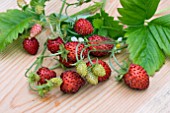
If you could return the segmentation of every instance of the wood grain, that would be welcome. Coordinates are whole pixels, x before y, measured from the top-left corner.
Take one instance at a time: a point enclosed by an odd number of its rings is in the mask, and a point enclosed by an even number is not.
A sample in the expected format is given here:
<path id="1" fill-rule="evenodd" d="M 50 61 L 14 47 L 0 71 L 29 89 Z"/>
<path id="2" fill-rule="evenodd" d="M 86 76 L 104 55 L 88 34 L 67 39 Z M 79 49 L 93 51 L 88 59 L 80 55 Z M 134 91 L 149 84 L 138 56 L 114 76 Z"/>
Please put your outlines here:
<path id="1" fill-rule="evenodd" d="M 80 90 L 77 94 L 73 95 L 68 95 L 64 94 L 57 89 L 46 97 L 42 98 L 38 97 L 35 93 L 29 90 L 27 81 L 25 77 L 24 78 L 24 73 L 26 70 L 36 58 L 36 56 L 31 56 L 24 52 L 22 48 L 22 40 L 18 40 L 9 46 L 7 48 L 4 52 L 0 54 L 0 113 L 63 113 L 119 113 L 170 113 L 170 64 L 170 60 L 168 59 L 165 64 L 160 71 L 156 73 L 154 77 L 151 78 L 150 82 L 150 86 L 147 90 L 143 91 L 135 91 L 128 88 L 122 83 L 117 83 L 114 78 L 117 73 L 112 72 L 112 77 L 106 82 L 100 84 L 96 86 L 87 85 Z M 114 16 L 118 16 L 116 8 L 120 6 L 119 0 L 108 0 L 106 6 L 106 10 L 109 14 Z M 1 0 L 0 5 L 0 12 L 3 12 L 9 9 L 17 8 L 16 0 Z M 61 6 L 61 2 L 58 0 L 51 0 L 51 2 L 47 4 L 47 14 L 58 11 Z M 158 11 L 164 8 L 169 7 L 170 1 L 168 0 L 162 0 L 160 5 Z M 43 42 L 46 38 L 46 30 L 38 36 L 38 41 Z M 122 54 L 118 55 L 120 61 L 127 59 L 128 55 L 126 52 Z M 52 65 L 56 63 L 51 59 L 46 59 L 44 65 L 48 66 Z M 71 14 L 77 11 L 77 9 L 73 8 L 69 10 Z M 63 70 L 57 68 L 57 75 L 61 75 L 60 74 Z M 38 53 L 39 55 L 42 50 L 42 44 Z M 79 10 L 89 5 L 88 4 L 78 9 Z M 170 13 L 170 11 L 163 13 L 162 15 Z M 155 16 L 160 16 L 159 14 Z M 67 1 L 73 1 L 69 0 Z"/>

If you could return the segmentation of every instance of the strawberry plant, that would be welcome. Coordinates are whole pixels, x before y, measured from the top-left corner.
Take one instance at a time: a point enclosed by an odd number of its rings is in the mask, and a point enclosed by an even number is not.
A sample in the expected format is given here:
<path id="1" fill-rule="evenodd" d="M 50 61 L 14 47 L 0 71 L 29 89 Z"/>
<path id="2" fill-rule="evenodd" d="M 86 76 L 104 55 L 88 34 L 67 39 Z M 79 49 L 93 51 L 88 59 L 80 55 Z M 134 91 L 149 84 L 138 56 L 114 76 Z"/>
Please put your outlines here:
<path id="1" fill-rule="evenodd" d="M 20 9 L 14 9 L 0 14 L 0 53 L 11 43 L 19 38 L 23 38 L 23 47 L 29 54 L 34 55 L 38 52 L 39 44 L 36 37 L 41 33 L 43 29 L 47 28 L 51 31 L 46 40 L 43 49 L 41 53 L 33 63 L 26 71 L 25 75 L 28 79 L 30 88 L 35 91 L 41 96 L 43 96 L 54 88 L 59 86 L 61 91 L 65 93 L 77 93 L 81 87 L 85 85 L 86 81 L 90 84 L 94 85 L 107 80 L 110 78 L 112 72 L 111 68 L 118 73 L 117 80 L 123 80 L 130 88 L 142 90 L 149 88 L 149 76 L 153 76 L 162 66 L 165 62 L 166 56 L 170 56 L 170 37 L 169 39 L 170 31 L 170 14 L 154 19 L 152 18 L 154 15 L 161 0 L 120 0 L 122 7 L 117 9 L 120 15 L 117 20 L 116 20 L 105 11 L 104 6 L 107 1 L 105 0 L 101 2 L 93 2 L 90 0 L 76 0 L 72 3 L 67 2 L 67 0 L 62 0 L 62 5 L 59 12 L 57 12 L 47 15 L 45 13 L 45 4 L 51 0 L 31 0 L 29 4 L 22 0 L 16 0 Z M 122 66 L 117 60 L 114 54 L 121 53 L 121 49 L 126 49 L 130 54 L 130 64 L 126 63 Z M 90 2 L 94 4 L 74 14 L 69 15 L 68 10 L 71 7 L 78 7 Z M 54 61 L 59 61 L 54 67 L 49 67 L 43 66 L 44 59 L 49 57 L 55 57 Z M 66 69 L 61 75 L 60 77 L 57 77 L 57 73 L 53 70 L 59 67 Z M 111 59 L 114 59 L 115 63 L 120 67 L 120 70 L 115 69 Z M 108 63 L 99 59 L 102 57 L 108 57 Z M 47 48 L 51 54 L 46 54 Z M 70 67 L 74 67 L 77 69 L 74 70 Z M 99 58 L 92 59 L 97 56 Z"/>

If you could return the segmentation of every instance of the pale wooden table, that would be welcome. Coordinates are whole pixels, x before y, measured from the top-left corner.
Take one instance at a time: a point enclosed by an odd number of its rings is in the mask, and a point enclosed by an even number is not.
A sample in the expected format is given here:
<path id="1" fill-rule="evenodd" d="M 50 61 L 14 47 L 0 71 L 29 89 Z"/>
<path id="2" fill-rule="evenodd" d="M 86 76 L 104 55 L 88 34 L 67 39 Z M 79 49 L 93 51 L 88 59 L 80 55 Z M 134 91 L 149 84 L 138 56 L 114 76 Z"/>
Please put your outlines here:
<path id="1" fill-rule="evenodd" d="M 27 69 L 36 58 L 35 56 L 31 56 L 25 53 L 22 47 L 21 41 L 16 41 L 6 49 L 6 51 L 0 54 L 0 113 L 48 113 L 70 113 L 74 112 L 85 113 L 93 113 L 91 112 L 100 113 L 170 113 L 170 60 L 167 60 L 166 63 L 160 71 L 152 78 L 150 78 L 150 86 L 148 90 L 142 91 L 135 91 L 128 88 L 123 84 L 119 84 L 115 82 L 114 77 L 115 73 L 112 73 L 112 77 L 107 82 L 101 83 L 96 86 L 92 86 L 88 85 L 81 89 L 77 94 L 73 95 L 66 95 L 60 92 L 58 88 L 55 92 L 43 99 L 39 98 L 39 97 L 29 90 L 27 81 L 24 75 L 25 70 Z M 118 14 L 115 8 L 120 7 L 119 0 L 108 0 L 106 7 L 106 11 L 111 15 L 117 16 Z M 0 0 L 0 12 L 5 11 L 8 9 L 17 8 L 16 0 Z M 52 0 L 52 2 L 48 4 L 47 11 L 48 14 L 52 12 L 59 11 L 61 4 L 60 0 Z M 159 9 L 169 7 L 170 4 L 170 0 L 162 0 Z M 118 56 L 120 60 L 125 59 L 128 55 L 122 54 Z M 45 61 L 46 66 L 53 64 L 52 59 Z M 45 33 L 42 33 L 38 39 L 45 39 Z M 58 75 L 64 70 L 56 70 Z M 77 9 L 71 9 L 72 14 Z M 41 47 L 38 54 L 42 51 Z"/>

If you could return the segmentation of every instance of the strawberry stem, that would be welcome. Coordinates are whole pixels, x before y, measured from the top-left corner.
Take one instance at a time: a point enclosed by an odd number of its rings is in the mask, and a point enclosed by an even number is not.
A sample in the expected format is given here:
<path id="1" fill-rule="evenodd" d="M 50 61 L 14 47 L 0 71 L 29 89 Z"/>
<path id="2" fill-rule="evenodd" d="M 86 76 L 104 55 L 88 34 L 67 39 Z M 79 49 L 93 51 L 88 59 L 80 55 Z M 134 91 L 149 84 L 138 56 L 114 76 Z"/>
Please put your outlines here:
<path id="1" fill-rule="evenodd" d="M 102 8 L 105 9 L 106 3 L 107 0 L 102 0 L 103 4 Z"/>
<path id="2" fill-rule="evenodd" d="M 58 64 L 54 66 L 49 68 L 51 70 L 53 70 L 59 67 L 60 66 L 62 65 Z"/>
<path id="3" fill-rule="evenodd" d="M 114 51 L 111 55 L 111 59 L 113 57 L 114 60 L 118 66 L 122 69 L 124 69 L 120 64 L 116 57 L 115 56 Z"/>
<path id="4" fill-rule="evenodd" d="M 55 36 L 55 33 L 53 27 L 49 21 L 48 23 L 50 27 L 50 29 L 53 35 Z"/>
<path id="5" fill-rule="evenodd" d="M 81 36 L 75 32 L 72 31 L 68 29 L 66 30 L 73 35 L 77 36 Z"/>
<path id="6" fill-rule="evenodd" d="M 45 58 L 47 57 L 50 57 L 57 56 L 63 53 L 64 52 L 57 52 L 59 53 L 52 54 L 45 56 L 41 56 Z"/>
<path id="7" fill-rule="evenodd" d="M 31 83 L 29 83 L 29 88 L 33 91 L 37 91 L 37 90 L 33 88 Z"/>
<path id="8" fill-rule="evenodd" d="M 84 47 L 86 48 L 83 48 L 82 52 L 81 50 L 80 59 L 83 60 L 84 59 L 83 52 L 89 47 Z"/>
<path id="9" fill-rule="evenodd" d="M 112 57 L 114 57 L 114 60 L 119 67 L 122 67 L 120 68 L 126 71 L 128 70 L 126 69 L 120 65 L 117 59 L 114 54 L 116 52 L 114 51 L 125 49 L 123 48 L 127 48 L 127 45 L 126 45 L 121 48 L 115 50 L 113 49 L 111 54 L 109 58 L 109 63 L 113 70 L 116 71 L 120 76 L 120 73 L 113 65 L 111 61 Z"/>
<path id="10" fill-rule="evenodd" d="M 34 70 L 35 71 L 37 71 L 40 66 L 41 68 L 44 58 L 45 57 L 40 57 L 42 56 L 44 56 L 45 52 L 47 48 L 47 43 L 45 41 L 44 46 L 44 47 L 43 51 L 40 56 L 39 58 L 38 56 L 37 60 L 37 64 Z"/>
<path id="11" fill-rule="evenodd" d="M 79 61 L 78 54 L 78 47 L 79 47 L 81 43 L 78 43 L 77 47 L 76 45 L 76 60 Z"/>
<path id="12" fill-rule="evenodd" d="M 112 68 L 115 72 L 119 74 L 119 72 L 113 65 L 111 61 L 112 57 L 111 54 L 109 58 L 109 63 Z"/>
<path id="13" fill-rule="evenodd" d="M 59 18 L 61 18 L 61 15 L 63 10 L 66 3 L 66 0 L 65 0 L 62 2 L 62 6 L 59 13 Z"/>
<path id="14" fill-rule="evenodd" d="M 25 73 L 25 77 L 28 77 L 27 74 L 32 68 L 36 63 L 36 60 L 27 70 Z"/>
<path id="15" fill-rule="evenodd" d="M 43 57 L 47 48 L 47 45 L 45 41 L 44 46 L 44 47 L 43 51 L 39 57 L 37 57 L 37 58 L 34 62 L 27 70 L 25 73 L 25 77 L 28 77 L 27 74 L 33 67 L 35 64 L 36 66 L 34 70 L 34 72 L 38 70 L 38 68 L 42 65 L 44 57 Z"/>
<path id="16" fill-rule="evenodd" d="M 102 7 L 103 3 L 99 2 L 95 2 L 95 4 L 84 9 L 79 12 L 76 13 L 70 16 L 71 18 L 76 17 L 80 15 L 86 14 L 90 14 L 95 12 Z"/>
<path id="17" fill-rule="evenodd" d="M 91 65 L 93 65 L 93 63 L 90 57 L 90 52 L 94 51 L 93 50 L 89 50 L 91 51 L 88 51 L 88 59 Z"/>

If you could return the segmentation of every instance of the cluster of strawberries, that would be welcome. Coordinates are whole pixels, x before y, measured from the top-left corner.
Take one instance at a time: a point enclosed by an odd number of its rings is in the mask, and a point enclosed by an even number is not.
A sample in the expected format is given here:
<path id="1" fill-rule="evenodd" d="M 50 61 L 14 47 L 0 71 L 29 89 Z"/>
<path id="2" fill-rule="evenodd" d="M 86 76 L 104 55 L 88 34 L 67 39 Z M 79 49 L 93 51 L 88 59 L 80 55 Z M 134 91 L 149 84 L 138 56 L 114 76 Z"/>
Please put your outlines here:
<path id="1" fill-rule="evenodd" d="M 94 29 L 92 25 L 88 20 L 84 19 L 78 19 L 74 25 L 74 31 L 78 34 L 82 36 L 89 36 L 87 42 L 81 43 L 77 41 L 65 42 L 60 36 L 55 39 L 47 39 L 47 47 L 50 52 L 54 55 L 58 56 L 58 61 L 64 66 L 68 68 L 75 66 L 77 71 L 72 70 L 68 70 L 62 73 L 60 77 L 57 77 L 56 73 L 52 70 L 46 67 L 40 67 L 36 73 L 30 73 L 28 77 L 30 82 L 36 84 L 36 89 L 42 96 L 56 86 L 60 86 L 61 91 L 65 93 L 76 93 L 81 87 L 85 85 L 86 82 L 93 85 L 97 85 L 100 81 L 101 82 L 108 80 L 111 75 L 111 69 L 109 65 L 105 61 L 97 59 L 90 60 L 90 55 L 97 57 L 102 57 L 110 54 L 114 48 L 114 44 L 113 44 L 111 39 L 109 38 L 97 35 L 90 35 L 93 33 Z M 125 82 L 130 88 L 142 90 L 148 88 L 149 84 L 149 78 L 145 70 L 141 66 L 134 64 L 130 64 L 129 68 L 124 69 L 124 73 L 122 73 L 117 77 L 119 80 L 123 78 Z M 42 29 L 41 25 L 35 24 L 32 28 L 30 32 L 30 38 L 24 40 L 23 45 L 24 49 L 29 53 L 33 55 L 37 53 L 39 47 L 39 43 L 34 37 L 40 33 Z M 88 57 L 89 61 L 85 62 L 84 59 Z"/>

